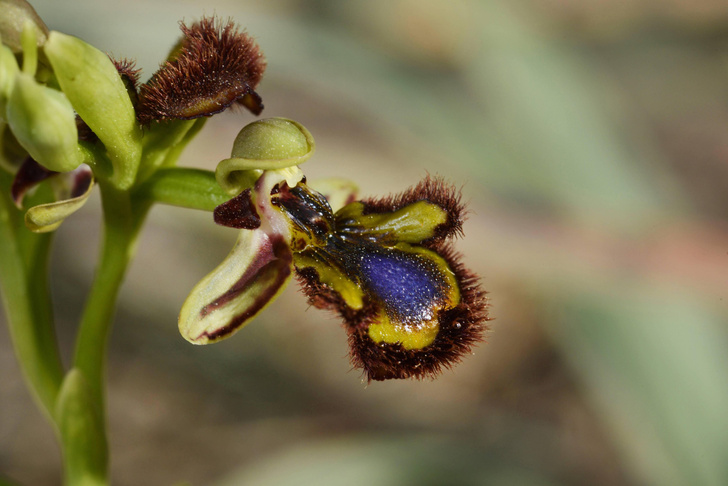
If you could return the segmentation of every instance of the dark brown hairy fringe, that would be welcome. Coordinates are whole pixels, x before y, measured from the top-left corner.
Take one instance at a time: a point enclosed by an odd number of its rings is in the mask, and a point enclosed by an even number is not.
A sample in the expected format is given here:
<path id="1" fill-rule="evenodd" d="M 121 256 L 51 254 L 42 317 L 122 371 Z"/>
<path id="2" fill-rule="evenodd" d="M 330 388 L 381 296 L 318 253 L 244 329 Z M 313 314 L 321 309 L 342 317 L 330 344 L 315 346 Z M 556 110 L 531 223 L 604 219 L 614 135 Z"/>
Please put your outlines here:
<path id="1" fill-rule="evenodd" d="M 319 282 L 317 272 L 311 268 L 297 269 L 297 277 L 310 304 L 318 308 L 336 310 L 344 320 L 349 339 L 352 366 L 364 371 L 368 381 L 413 378 L 417 379 L 434 378 L 444 369 L 449 369 L 460 361 L 464 355 L 470 353 L 474 345 L 483 340 L 489 319 L 486 292 L 479 286 L 479 278 L 460 262 L 460 257 L 450 245 L 440 245 L 436 250 L 447 262 L 455 274 L 461 293 L 461 301 L 455 308 L 439 312 L 440 329 L 433 343 L 422 350 L 407 350 L 398 344 L 378 344 L 369 339 L 368 328 L 379 309 L 371 299 L 365 298 L 364 308 L 357 311 L 348 307 L 338 293 Z"/>
<path id="2" fill-rule="evenodd" d="M 138 87 L 141 69 L 136 68 L 135 61 L 125 58 L 117 60 L 111 56 L 109 56 L 125 84 L 127 89 L 132 88 L 136 91 Z"/>
<path id="3" fill-rule="evenodd" d="M 140 101 L 136 115 L 143 125 L 153 120 L 190 119 L 216 114 L 236 103 L 243 105 L 256 115 L 262 111 L 263 106 L 260 98 L 254 90 L 259 83 L 266 66 L 265 60 L 258 46 L 250 36 L 238 30 L 235 24 L 229 20 L 222 26 L 217 18 L 206 17 L 188 27 L 183 23 L 179 23 L 184 36 L 179 49 L 170 60 L 165 63 L 140 90 Z"/>
<path id="4" fill-rule="evenodd" d="M 124 58 L 117 60 L 111 56 L 109 56 L 116 68 L 124 84 L 133 106 L 136 108 L 138 104 L 138 92 L 139 80 L 141 69 L 136 68 L 135 61 Z"/>
<path id="5" fill-rule="evenodd" d="M 428 174 L 420 183 L 399 194 L 379 198 L 363 199 L 364 208 L 363 214 L 391 212 L 418 201 L 424 200 L 434 204 L 445 210 L 448 216 L 446 222 L 438 226 L 435 230 L 435 235 L 427 241 L 432 242 L 440 241 L 451 236 L 462 236 L 462 226 L 466 212 L 465 205 L 462 201 L 461 191 L 449 184 L 441 176 L 433 177 Z"/>

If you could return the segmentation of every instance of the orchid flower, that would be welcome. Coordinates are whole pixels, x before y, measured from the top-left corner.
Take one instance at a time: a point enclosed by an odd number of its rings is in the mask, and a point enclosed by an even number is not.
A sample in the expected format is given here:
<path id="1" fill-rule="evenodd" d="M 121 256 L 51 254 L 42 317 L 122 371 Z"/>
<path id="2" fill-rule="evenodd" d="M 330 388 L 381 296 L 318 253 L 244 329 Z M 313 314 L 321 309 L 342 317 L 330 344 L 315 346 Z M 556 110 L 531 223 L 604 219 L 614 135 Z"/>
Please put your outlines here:
<path id="1" fill-rule="evenodd" d="M 295 274 L 311 305 L 335 311 L 344 320 L 354 366 L 363 370 L 368 380 L 433 377 L 444 367 L 449 367 L 470 351 L 474 343 L 481 341 L 487 319 L 485 293 L 479 288 L 476 277 L 462 265 L 449 240 L 461 233 L 464 208 L 458 192 L 439 178 L 428 177 L 415 187 L 395 196 L 351 202 L 335 211 L 325 196 L 311 188 L 297 165 L 309 158 L 314 149 L 313 139 L 306 129 L 291 120 L 272 119 L 255 122 L 239 132 L 231 158 L 220 163 L 216 172 L 221 185 L 235 191 L 234 180 L 246 188 L 214 210 L 215 222 L 240 230 L 237 242 L 228 257 L 193 289 L 183 306 L 178 323 L 183 337 L 194 344 L 206 344 L 227 338 L 247 324 L 277 296 Z"/>

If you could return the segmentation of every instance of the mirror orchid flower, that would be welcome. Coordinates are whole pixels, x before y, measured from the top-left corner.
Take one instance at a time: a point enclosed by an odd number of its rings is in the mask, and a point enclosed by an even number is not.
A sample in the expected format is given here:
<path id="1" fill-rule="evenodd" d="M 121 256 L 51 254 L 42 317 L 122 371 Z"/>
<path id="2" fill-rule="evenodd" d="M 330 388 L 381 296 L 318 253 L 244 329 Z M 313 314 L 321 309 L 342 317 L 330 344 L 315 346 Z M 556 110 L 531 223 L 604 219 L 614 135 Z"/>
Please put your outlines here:
<path id="1" fill-rule="evenodd" d="M 240 230 L 237 242 L 227 258 L 192 290 L 180 313 L 179 326 L 183 337 L 194 344 L 212 343 L 228 337 L 246 325 L 282 291 L 294 275 L 313 307 L 334 311 L 342 318 L 349 337 L 352 365 L 363 370 L 368 380 L 430 377 L 458 362 L 483 336 L 488 318 L 485 292 L 479 287 L 477 277 L 463 266 L 450 241 L 462 232 L 464 207 L 458 191 L 440 178 L 427 177 L 419 184 L 396 196 L 355 201 L 350 191 L 347 203 L 335 211 L 328 199 L 308 184 L 297 164 L 309 159 L 315 147 L 310 132 L 295 122 L 283 119 L 270 119 L 252 123 L 238 134 L 232 157 L 220 163 L 217 170 L 218 180 L 231 191 L 242 189 L 235 197 L 214 209 L 216 223 Z"/>

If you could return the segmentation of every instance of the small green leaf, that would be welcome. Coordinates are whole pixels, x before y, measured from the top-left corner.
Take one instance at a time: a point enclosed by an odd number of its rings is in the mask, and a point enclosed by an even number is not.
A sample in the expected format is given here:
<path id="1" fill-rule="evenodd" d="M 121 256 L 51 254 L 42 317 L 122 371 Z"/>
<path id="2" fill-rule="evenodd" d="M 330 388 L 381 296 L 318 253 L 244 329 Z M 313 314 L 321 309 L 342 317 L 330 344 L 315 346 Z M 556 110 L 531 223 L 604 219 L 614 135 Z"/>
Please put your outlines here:
<path id="1" fill-rule="evenodd" d="M 158 170 L 134 191 L 134 201 L 153 201 L 183 207 L 211 211 L 228 200 L 230 196 L 221 189 L 216 180 L 213 172 L 200 169 L 172 167 Z"/>

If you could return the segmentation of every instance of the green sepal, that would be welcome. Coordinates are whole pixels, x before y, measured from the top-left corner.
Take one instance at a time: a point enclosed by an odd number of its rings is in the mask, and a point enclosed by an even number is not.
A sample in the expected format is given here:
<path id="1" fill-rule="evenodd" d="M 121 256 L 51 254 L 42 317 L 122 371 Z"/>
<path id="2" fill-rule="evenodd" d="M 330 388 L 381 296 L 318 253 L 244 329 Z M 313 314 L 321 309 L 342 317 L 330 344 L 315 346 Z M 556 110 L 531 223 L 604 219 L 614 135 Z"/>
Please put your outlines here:
<path id="1" fill-rule="evenodd" d="M 233 196 L 242 190 L 251 186 L 265 170 L 277 170 L 291 168 L 308 160 L 313 154 L 315 150 L 315 142 L 309 131 L 300 124 L 294 121 L 282 118 L 270 118 L 256 121 L 247 125 L 239 132 L 234 143 L 230 158 L 221 161 L 217 166 L 216 175 L 218 182 L 222 188 Z"/>
<path id="2" fill-rule="evenodd" d="M 83 155 L 78 146 L 78 134 L 72 105 L 63 93 L 39 84 L 28 74 L 18 73 L 7 105 L 7 121 L 16 139 L 32 158 L 49 170 L 64 172 L 73 170 L 83 162 Z"/>
<path id="3" fill-rule="evenodd" d="M 336 214 L 336 223 L 341 232 L 354 232 L 384 242 L 394 242 L 419 243 L 434 236 L 437 227 L 447 222 L 448 215 L 446 210 L 435 204 L 423 200 L 418 201 L 392 212 L 363 214 L 365 207 L 364 203 L 358 202 L 352 203 L 339 210 Z"/>
<path id="4" fill-rule="evenodd" d="M 326 178 L 324 179 L 318 179 L 307 183 L 309 187 L 323 195 L 327 200 L 332 210 L 335 212 L 356 200 L 359 189 L 356 183 L 350 180 L 342 178 Z"/>
<path id="5" fill-rule="evenodd" d="M 78 38 L 52 31 L 43 49 L 51 64 L 59 84 L 78 114 L 103 143 L 113 167 L 113 172 L 110 182 L 120 189 L 128 189 L 134 182 L 142 154 L 141 140 L 142 135 L 131 100 L 114 64 L 106 54 Z"/>
<path id="6" fill-rule="evenodd" d="M 66 218 L 78 210 L 85 204 L 89 197 L 94 184 L 92 180 L 84 193 L 76 197 L 39 205 L 29 208 L 25 215 L 25 223 L 27 228 L 34 233 L 43 233 L 56 230 Z"/>
<path id="7" fill-rule="evenodd" d="M 56 402 L 55 417 L 63 446 L 65 485 L 107 485 L 108 465 L 108 448 L 105 436 L 105 426 L 100 405 L 93 400 L 87 380 L 78 368 L 74 368 L 69 371 L 64 379 Z"/>

